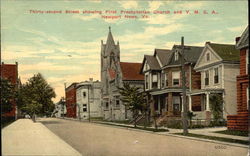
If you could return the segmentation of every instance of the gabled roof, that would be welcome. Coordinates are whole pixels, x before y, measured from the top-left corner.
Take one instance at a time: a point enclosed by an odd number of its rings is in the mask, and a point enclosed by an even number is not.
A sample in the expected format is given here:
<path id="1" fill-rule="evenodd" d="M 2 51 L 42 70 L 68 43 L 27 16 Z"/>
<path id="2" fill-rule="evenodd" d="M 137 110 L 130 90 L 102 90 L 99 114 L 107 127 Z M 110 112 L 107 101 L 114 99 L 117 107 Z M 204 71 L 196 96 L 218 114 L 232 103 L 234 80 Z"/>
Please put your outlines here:
<path id="1" fill-rule="evenodd" d="M 120 62 L 121 69 L 122 73 L 123 77 L 122 75 L 122 80 L 144 80 L 144 75 L 140 74 L 140 70 L 142 65 L 142 63 L 138 63 L 124 62 Z"/>
<path id="2" fill-rule="evenodd" d="M 157 55 L 162 65 L 164 66 L 168 64 L 171 56 L 172 51 L 167 49 L 155 49 L 154 56 L 155 58 L 156 56 Z"/>
<path id="3" fill-rule="evenodd" d="M 144 55 L 144 58 L 147 62 L 151 70 L 160 70 L 160 66 L 157 60 L 154 56 L 148 55 Z M 144 62 L 143 63 L 144 65 Z"/>
<path id="4" fill-rule="evenodd" d="M 201 54 L 204 47 L 192 46 L 185 46 L 184 54 L 185 62 L 190 63 L 196 63 L 200 55 Z M 181 61 L 181 59 L 178 59 L 176 62 L 174 59 L 174 53 L 176 49 L 181 47 L 181 45 L 174 45 L 172 49 L 172 52 L 170 61 L 168 65 L 180 65 Z"/>
<path id="5" fill-rule="evenodd" d="M 248 31 L 249 27 L 248 25 L 247 27 L 241 36 L 241 37 L 237 44 L 236 43 L 236 48 L 239 49 L 240 49 L 244 48 L 249 47 L 249 29 Z"/>
<path id="6" fill-rule="evenodd" d="M 226 44 L 220 44 L 207 42 L 208 45 L 220 56 L 223 61 L 239 61 L 240 57 L 239 49 L 238 51 L 235 46 L 236 45 Z"/>

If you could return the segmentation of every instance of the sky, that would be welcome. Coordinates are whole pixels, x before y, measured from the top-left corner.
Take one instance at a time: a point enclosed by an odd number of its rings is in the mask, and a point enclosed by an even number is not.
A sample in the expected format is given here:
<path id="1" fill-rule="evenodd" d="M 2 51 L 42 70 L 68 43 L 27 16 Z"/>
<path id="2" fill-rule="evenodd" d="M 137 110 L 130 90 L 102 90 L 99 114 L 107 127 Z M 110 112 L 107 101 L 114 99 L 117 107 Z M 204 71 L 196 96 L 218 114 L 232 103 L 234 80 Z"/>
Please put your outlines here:
<path id="1" fill-rule="evenodd" d="M 248 24 L 248 2 L 244 0 L 240 1 L 136 1 L 103 1 L 99 0 L 91 1 L 63 0 L 65 1 L 51 0 L 1 0 L 1 42 L 2 62 L 7 63 L 13 63 L 18 62 L 18 70 L 22 83 L 24 83 L 35 74 L 39 72 L 44 76 L 47 81 L 55 90 L 57 97 L 53 99 L 56 103 L 64 94 L 64 82 L 67 86 L 74 82 L 79 82 L 94 78 L 94 80 L 100 80 L 100 62 L 101 40 L 106 41 L 110 25 L 115 42 L 119 41 L 121 53 L 121 61 L 126 62 L 142 62 L 144 54 L 152 55 L 155 48 L 164 49 L 171 49 L 174 44 L 180 44 L 181 38 L 184 35 L 186 45 L 203 46 L 207 41 L 218 43 L 235 44 L 235 37 L 240 36 Z M 150 11 L 146 18 L 142 18 L 142 14 L 125 14 L 120 12 L 123 11 Z M 155 11 L 169 11 L 169 14 L 154 14 Z M 96 13 L 83 13 L 83 11 L 91 11 L 102 12 L 102 14 Z M 61 11 L 61 13 L 49 13 L 46 11 Z M 125 18 L 125 15 L 130 16 L 137 16 L 137 18 Z M 175 11 L 182 11 L 182 14 L 174 14 Z M 108 16 L 113 16 L 113 19 L 103 18 Z M 64 13 L 67 11 L 75 11 L 75 13 Z M 194 14 L 195 9 L 199 11 L 199 14 Z M 204 10 L 207 14 L 203 14 Z"/>

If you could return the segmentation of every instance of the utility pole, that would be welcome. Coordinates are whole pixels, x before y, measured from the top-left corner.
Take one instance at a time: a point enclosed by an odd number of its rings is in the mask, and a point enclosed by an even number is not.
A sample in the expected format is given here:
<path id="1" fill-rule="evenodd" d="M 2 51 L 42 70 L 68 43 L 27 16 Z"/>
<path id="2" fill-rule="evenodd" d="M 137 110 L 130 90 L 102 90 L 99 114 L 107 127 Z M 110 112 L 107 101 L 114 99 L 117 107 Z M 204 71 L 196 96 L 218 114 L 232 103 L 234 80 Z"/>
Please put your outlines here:
<path id="1" fill-rule="evenodd" d="M 66 81 L 64 84 L 65 97 L 65 102 L 63 106 L 63 117 L 64 119 L 64 115 L 65 109 L 64 111 L 64 106 L 66 106 Z"/>
<path id="2" fill-rule="evenodd" d="M 182 97 L 183 109 L 183 114 L 182 118 L 183 126 L 183 135 L 187 135 L 188 133 L 188 128 L 187 111 L 186 94 L 186 84 L 185 67 L 184 50 L 184 37 L 182 37 L 181 40 L 181 55 L 180 53 L 181 59 L 181 67 L 182 83 L 182 91 L 183 99 Z"/>
<path id="3" fill-rule="evenodd" d="M 90 123 L 90 106 L 89 93 L 89 84 L 88 87 L 88 117 Z"/>

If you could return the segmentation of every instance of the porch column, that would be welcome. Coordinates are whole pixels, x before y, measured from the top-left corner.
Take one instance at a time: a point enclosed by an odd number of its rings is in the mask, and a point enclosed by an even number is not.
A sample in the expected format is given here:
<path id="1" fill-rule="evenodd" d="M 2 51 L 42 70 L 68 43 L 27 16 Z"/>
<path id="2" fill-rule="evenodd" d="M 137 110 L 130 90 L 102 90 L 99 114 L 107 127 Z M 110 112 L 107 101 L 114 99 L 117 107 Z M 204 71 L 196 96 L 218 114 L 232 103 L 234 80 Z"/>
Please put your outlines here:
<path id="1" fill-rule="evenodd" d="M 181 111 L 182 113 L 184 109 L 182 108 L 184 107 L 183 102 L 183 96 L 181 96 Z"/>
<path id="2" fill-rule="evenodd" d="M 191 95 L 188 96 L 189 100 L 189 111 L 192 112 L 192 99 Z"/>
<path id="3" fill-rule="evenodd" d="M 206 93 L 206 111 L 210 111 L 209 100 L 209 94 L 211 93 Z"/>
<path id="4" fill-rule="evenodd" d="M 160 114 L 161 110 L 161 105 L 160 100 L 160 96 L 159 95 L 157 96 L 158 100 L 158 110 L 157 110 Z"/>

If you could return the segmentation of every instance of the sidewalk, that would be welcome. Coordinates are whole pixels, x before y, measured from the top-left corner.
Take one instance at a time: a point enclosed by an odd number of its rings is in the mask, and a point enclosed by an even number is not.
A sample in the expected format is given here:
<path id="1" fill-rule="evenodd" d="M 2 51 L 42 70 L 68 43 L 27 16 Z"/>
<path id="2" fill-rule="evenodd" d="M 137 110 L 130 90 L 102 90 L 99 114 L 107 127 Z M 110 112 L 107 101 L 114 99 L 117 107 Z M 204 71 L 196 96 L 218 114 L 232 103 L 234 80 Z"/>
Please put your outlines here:
<path id="1" fill-rule="evenodd" d="M 7 156 L 39 156 L 43 155 L 44 156 L 48 155 L 59 156 L 81 156 L 81 154 L 49 130 L 43 125 L 42 124 L 38 122 L 34 123 L 32 120 L 28 119 L 19 119 L 10 125 L 2 129 L 2 155 Z"/>

